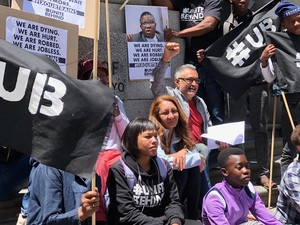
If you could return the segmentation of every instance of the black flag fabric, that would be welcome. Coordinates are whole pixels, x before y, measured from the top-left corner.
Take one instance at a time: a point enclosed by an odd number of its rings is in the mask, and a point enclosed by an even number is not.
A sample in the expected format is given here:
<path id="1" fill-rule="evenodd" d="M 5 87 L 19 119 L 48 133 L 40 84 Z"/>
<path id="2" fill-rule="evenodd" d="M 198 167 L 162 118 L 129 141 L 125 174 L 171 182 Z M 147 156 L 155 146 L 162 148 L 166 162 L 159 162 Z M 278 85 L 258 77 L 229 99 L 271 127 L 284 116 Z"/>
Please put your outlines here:
<path id="1" fill-rule="evenodd" d="M 257 79 L 261 77 L 261 74 L 258 60 L 266 44 L 263 34 L 264 31 L 276 31 L 280 28 L 280 23 L 279 19 L 275 13 L 275 7 L 280 0 L 275 0 L 268 3 L 260 9 L 255 12 L 252 16 L 248 18 L 242 23 L 208 47 L 205 52 L 206 56 L 205 60 L 202 62 L 205 67 L 215 79 L 224 89 L 227 92 L 234 98 L 238 98 L 252 85 L 256 83 Z"/>
<path id="2" fill-rule="evenodd" d="M 114 99 L 112 90 L 96 81 L 81 81 L 68 76 L 62 72 L 57 64 L 45 56 L 28 52 L 5 41 L 0 39 L 0 118 L 1 122 L 0 131 L 0 144 L 32 156 L 36 160 L 44 164 L 58 168 L 89 179 L 93 177 L 93 171 L 99 152 L 105 143 L 106 138 L 109 134 L 113 117 Z"/>
<path id="3" fill-rule="evenodd" d="M 294 35 L 289 33 L 277 32 L 267 32 L 266 35 L 267 43 L 272 43 L 276 48 L 276 52 L 272 59 L 276 76 L 280 87 L 286 91 L 291 93 L 296 92 L 300 92 L 300 35 Z"/>

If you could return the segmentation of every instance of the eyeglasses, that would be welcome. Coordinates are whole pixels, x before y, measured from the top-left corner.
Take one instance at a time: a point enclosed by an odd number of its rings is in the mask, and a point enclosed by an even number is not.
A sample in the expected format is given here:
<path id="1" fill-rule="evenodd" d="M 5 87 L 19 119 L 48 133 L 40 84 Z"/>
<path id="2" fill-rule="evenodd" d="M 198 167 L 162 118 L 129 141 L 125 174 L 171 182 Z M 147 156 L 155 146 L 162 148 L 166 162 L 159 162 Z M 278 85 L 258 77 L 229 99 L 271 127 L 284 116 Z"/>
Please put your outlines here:
<path id="1" fill-rule="evenodd" d="M 192 84 L 194 80 L 198 85 L 200 82 L 201 82 L 199 78 L 178 78 L 179 80 L 183 80 L 188 84 Z"/>
<path id="2" fill-rule="evenodd" d="M 156 23 L 154 21 L 150 21 L 148 22 L 144 22 L 140 24 L 144 27 L 148 26 L 152 26 Z"/>

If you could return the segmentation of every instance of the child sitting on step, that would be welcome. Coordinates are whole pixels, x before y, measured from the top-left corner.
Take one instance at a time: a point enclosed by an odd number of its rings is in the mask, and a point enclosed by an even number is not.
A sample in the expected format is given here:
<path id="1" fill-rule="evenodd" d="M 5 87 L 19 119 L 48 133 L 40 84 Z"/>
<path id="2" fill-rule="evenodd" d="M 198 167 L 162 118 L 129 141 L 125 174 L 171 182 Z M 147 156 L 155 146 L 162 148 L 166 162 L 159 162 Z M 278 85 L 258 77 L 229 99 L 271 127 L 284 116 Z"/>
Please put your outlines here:
<path id="1" fill-rule="evenodd" d="M 274 218 L 266 208 L 264 204 L 250 181 L 250 177 L 251 173 L 248 161 L 244 153 L 238 148 L 229 148 L 220 152 L 218 159 L 218 163 L 221 169 L 221 172 L 223 176 L 223 181 L 213 186 L 206 195 L 203 200 L 202 219 L 203 225 L 219 224 L 226 224 L 230 225 L 241 224 L 261 224 L 276 225 L 283 224 Z M 253 214 L 257 221 L 248 221 L 247 216 L 249 211 Z"/>

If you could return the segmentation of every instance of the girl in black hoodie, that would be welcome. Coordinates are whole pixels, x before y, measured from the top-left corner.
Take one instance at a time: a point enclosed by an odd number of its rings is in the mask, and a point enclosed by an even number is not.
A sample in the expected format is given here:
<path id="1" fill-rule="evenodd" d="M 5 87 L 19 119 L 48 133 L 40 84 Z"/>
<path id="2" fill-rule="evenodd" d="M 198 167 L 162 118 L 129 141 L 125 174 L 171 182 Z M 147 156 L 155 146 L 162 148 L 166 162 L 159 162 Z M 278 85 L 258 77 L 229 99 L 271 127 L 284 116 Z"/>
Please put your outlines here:
<path id="1" fill-rule="evenodd" d="M 107 183 L 110 199 L 110 204 L 108 210 L 108 224 L 138 224 L 165 225 L 163 224 L 174 225 L 180 225 L 184 223 L 184 218 L 175 181 L 174 182 L 172 169 L 168 163 L 156 158 L 158 144 L 157 135 L 157 130 L 154 124 L 147 119 L 142 118 L 138 118 L 129 123 L 122 137 L 122 146 L 124 150 L 121 161 L 116 162 L 110 169 Z M 132 171 L 135 177 L 133 185 L 130 185 L 125 175 L 124 169 L 126 166 Z M 164 168 L 158 164 L 164 163 Z"/>

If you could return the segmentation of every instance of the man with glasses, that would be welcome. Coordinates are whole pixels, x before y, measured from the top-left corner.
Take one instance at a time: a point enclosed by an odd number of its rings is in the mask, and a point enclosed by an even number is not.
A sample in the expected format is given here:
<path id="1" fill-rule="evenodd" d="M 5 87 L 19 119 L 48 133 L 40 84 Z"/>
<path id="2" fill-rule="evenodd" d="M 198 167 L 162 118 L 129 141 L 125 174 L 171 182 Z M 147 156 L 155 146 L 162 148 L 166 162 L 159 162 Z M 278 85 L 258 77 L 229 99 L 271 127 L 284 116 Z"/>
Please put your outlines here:
<path id="1" fill-rule="evenodd" d="M 140 17 L 140 24 L 141 32 L 138 33 L 128 38 L 130 42 L 163 42 L 164 40 L 164 35 L 156 30 L 156 24 L 154 16 L 149 12 L 146 11 L 142 13 Z"/>
<path id="2" fill-rule="evenodd" d="M 195 66 L 190 64 L 186 64 L 178 68 L 174 76 L 174 81 L 176 88 L 173 88 L 169 86 L 164 86 L 164 77 L 169 64 L 170 60 L 179 53 L 180 49 L 179 43 L 168 42 L 165 46 L 163 57 L 159 63 L 153 71 L 153 77 L 151 80 L 151 90 L 155 97 L 165 94 L 168 94 L 176 98 L 188 119 L 188 124 L 191 134 L 191 136 L 201 154 L 206 158 L 209 154 L 207 147 L 203 143 L 201 135 L 207 132 L 207 127 L 212 125 L 207 107 L 203 99 L 196 95 L 199 87 L 200 80 Z M 205 169 L 201 179 L 201 197 L 200 202 L 202 205 L 202 199 L 204 195 L 210 187 L 208 169 Z M 225 143 L 220 143 L 219 150 L 223 150 L 229 146 Z"/>

